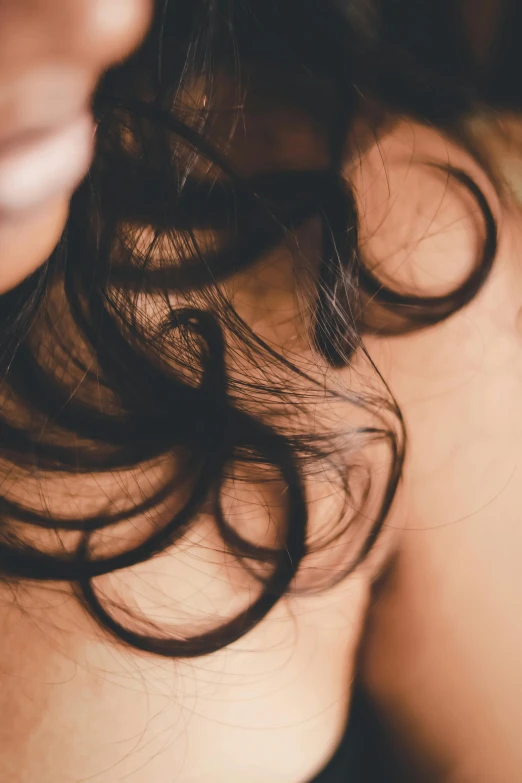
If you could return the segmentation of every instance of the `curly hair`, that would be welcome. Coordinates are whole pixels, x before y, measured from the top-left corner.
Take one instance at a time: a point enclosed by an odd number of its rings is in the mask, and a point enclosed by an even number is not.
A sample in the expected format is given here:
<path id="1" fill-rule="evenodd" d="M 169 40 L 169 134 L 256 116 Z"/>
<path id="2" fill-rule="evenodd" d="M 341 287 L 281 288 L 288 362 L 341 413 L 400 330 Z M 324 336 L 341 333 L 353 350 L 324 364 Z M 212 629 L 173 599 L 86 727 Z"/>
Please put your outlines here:
<path id="1" fill-rule="evenodd" d="M 496 225 L 486 197 L 467 173 L 449 166 L 441 168 L 473 196 L 485 221 L 485 241 L 471 273 L 455 290 L 435 297 L 394 290 L 366 262 L 360 243 L 356 191 L 346 174 L 345 160 L 358 152 L 354 130 L 361 121 L 374 134 L 395 116 L 405 115 L 441 129 L 473 153 L 464 122 L 477 97 L 465 62 L 450 71 L 440 65 L 444 47 L 423 60 L 400 31 L 402 3 L 363 0 L 157 0 L 153 27 L 139 52 L 106 75 L 96 95 L 97 151 L 91 172 L 74 196 L 64 236 L 44 267 L 0 299 L 1 424 L 0 573 L 8 585 L 29 581 L 70 583 L 89 612 L 109 633 L 138 649 L 164 656 L 191 657 L 221 649 L 252 629 L 291 588 L 304 558 L 310 553 L 308 477 L 315 470 L 330 470 L 345 497 L 328 544 L 359 519 L 370 488 L 355 499 L 352 480 L 360 452 L 370 443 L 386 444 L 388 459 L 386 482 L 362 542 L 338 579 L 362 563 L 379 537 L 400 479 L 405 450 L 404 426 L 392 394 L 330 389 L 245 322 L 228 293 L 227 283 L 282 245 L 291 249 L 294 277 L 305 302 L 306 333 L 317 358 L 333 368 L 347 367 L 369 331 L 394 334 L 435 325 L 471 301 L 484 283 L 496 255 Z M 98 584 L 105 575 L 133 567 L 175 546 L 203 514 L 210 518 L 227 551 L 243 565 L 256 586 L 252 601 L 219 625 L 156 627 L 150 620 L 107 599 Z M 283 509 L 271 544 L 253 540 L 227 513 L 224 490 L 231 479 L 275 486 Z M 313 130 L 322 154 L 309 161 L 289 142 L 279 155 L 256 155 L 255 120 L 280 140 L 290 128 L 289 116 Z M 119 489 L 100 490 L 102 499 L 76 513 L 58 513 L 45 494 L 92 476 L 103 486 L 103 476 L 120 477 Z M 311 426 L 310 400 L 342 399 L 366 413 L 365 424 L 340 433 Z M 297 232 L 314 221 L 320 228 L 321 246 L 318 261 L 295 247 Z M 118 531 L 142 514 L 151 522 L 146 532 L 118 535 Z M 243 371 L 234 370 L 232 357 L 243 356 Z M 134 478 L 145 470 L 148 487 Z"/>

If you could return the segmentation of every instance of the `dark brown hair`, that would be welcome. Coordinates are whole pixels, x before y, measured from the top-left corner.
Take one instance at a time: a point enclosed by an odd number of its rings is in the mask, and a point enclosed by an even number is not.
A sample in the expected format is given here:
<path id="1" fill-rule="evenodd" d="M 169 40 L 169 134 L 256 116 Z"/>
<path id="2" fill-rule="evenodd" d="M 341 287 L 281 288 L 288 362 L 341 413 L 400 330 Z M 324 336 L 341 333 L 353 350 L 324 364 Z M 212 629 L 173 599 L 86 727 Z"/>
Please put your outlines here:
<path id="1" fill-rule="evenodd" d="M 467 280 L 444 296 L 424 297 L 391 289 L 365 264 L 358 236 L 357 201 L 344 170 L 351 132 L 362 116 L 375 132 L 387 117 L 404 113 L 462 139 L 463 121 L 477 99 L 465 61 L 457 62 L 459 47 L 435 40 L 424 60 L 408 41 L 418 40 L 421 23 L 406 33 L 404 3 L 335 0 L 158 0 L 153 27 L 140 52 L 105 77 L 94 102 L 98 125 L 96 161 L 74 198 L 63 240 L 43 268 L 0 299 L 2 398 L 0 457 L 5 480 L 0 498 L 0 574 L 9 584 L 25 580 L 70 582 L 91 614 L 115 636 L 140 649 L 167 656 L 196 656 L 230 644 L 260 621 L 290 587 L 309 548 L 306 476 L 315 464 L 329 464 L 347 498 L 339 517 L 345 527 L 354 520 L 350 459 L 331 432 L 317 433 L 302 424 L 306 395 L 325 394 L 306 373 L 247 326 L 225 296 L 222 283 L 286 242 L 311 219 L 322 224 L 320 266 L 311 272 L 302 255 L 295 254 L 296 276 L 314 280 L 308 299 L 310 337 L 318 356 L 334 367 L 346 366 L 373 324 L 367 303 L 380 310 L 379 332 L 399 332 L 427 327 L 451 315 L 474 297 L 490 271 L 496 252 L 496 225 L 485 197 L 465 171 L 445 169 L 474 197 L 484 217 L 486 237 L 481 254 Z M 159 628 L 103 598 L 96 581 L 104 575 L 134 566 L 174 546 L 203 512 L 211 517 L 225 547 L 250 571 L 258 587 L 251 604 L 222 624 L 201 629 Z M 109 496 L 103 508 L 62 516 L 7 489 L 12 474 L 26 481 L 123 473 L 158 463 L 168 466 L 143 495 L 130 491 L 128 503 Z M 276 135 L 282 106 L 293 111 L 315 128 L 326 153 L 322 164 L 257 166 L 247 135 L 241 140 L 237 128 L 256 104 Z M 400 478 L 404 452 L 401 416 L 393 401 L 352 392 L 345 399 L 371 414 L 372 423 L 356 429 L 358 449 L 371 442 L 387 443 L 389 470 L 379 507 L 361 545 L 342 575 L 361 563 L 377 540 Z M 247 470 L 281 486 L 284 510 L 273 547 L 254 542 L 227 517 L 221 495 L 227 479 Z M 236 377 L 228 367 L 232 344 L 271 370 L 261 380 Z M 139 540 L 116 536 L 109 547 L 99 545 L 105 533 L 145 513 L 155 521 Z M 220 239 L 213 244 L 201 241 L 201 232 L 211 232 Z M 146 318 L 146 301 L 162 303 Z M 451 74 L 445 64 L 451 48 L 455 60 Z M 148 227 L 139 239 L 129 226 Z"/>

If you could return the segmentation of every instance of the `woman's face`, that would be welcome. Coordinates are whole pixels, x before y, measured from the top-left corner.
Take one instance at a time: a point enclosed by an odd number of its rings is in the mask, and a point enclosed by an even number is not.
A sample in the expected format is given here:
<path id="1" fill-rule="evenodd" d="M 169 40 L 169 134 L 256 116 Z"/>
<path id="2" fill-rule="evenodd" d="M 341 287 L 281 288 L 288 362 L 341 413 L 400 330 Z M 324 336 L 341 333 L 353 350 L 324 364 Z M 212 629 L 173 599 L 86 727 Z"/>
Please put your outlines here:
<path id="1" fill-rule="evenodd" d="M 129 54 L 142 39 L 151 16 L 152 0 L 0 0 L 0 293 L 13 287 L 45 261 L 57 243 L 65 225 L 71 194 L 89 169 L 93 150 L 94 125 L 90 113 L 90 99 L 102 72 Z"/>

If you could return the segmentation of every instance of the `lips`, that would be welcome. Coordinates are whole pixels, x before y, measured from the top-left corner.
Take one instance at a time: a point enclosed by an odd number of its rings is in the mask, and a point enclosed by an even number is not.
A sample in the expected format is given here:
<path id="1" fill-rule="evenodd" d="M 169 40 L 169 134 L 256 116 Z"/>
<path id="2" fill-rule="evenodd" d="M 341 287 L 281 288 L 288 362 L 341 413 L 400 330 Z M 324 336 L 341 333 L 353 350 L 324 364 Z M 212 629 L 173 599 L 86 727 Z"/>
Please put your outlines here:
<path id="1" fill-rule="evenodd" d="M 83 112 L 67 122 L 40 132 L 34 131 L 0 144 L 0 216 L 14 215 L 30 210 L 60 194 L 69 195 L 85 175 L 92 161 L 94 145 L 94 123 L 89 112 Z"/>

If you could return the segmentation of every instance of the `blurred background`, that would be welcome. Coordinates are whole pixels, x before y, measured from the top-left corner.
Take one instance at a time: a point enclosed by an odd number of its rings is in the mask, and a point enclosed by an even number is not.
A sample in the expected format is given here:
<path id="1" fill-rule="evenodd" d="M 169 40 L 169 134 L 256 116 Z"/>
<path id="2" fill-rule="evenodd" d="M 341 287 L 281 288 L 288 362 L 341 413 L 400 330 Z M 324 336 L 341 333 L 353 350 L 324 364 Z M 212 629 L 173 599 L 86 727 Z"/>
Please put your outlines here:
<path id="1" fill-rule="evenodd" d="M 522 51 L 520 35 L 522 31 L 522 0 L 380 0 L 380 9 L 388 33 L 395 37 L 398 45 L 406 46 L 418 61 L 430 68 L 441 69 L 440 55 L 443 49 L 447 54 L 443 67 L 448 77 L 468 77 L 479 86 L 482 97 L 489 103 L 504 109 L 522 109 L 522 91 L 520 84 L 522 65 Z"/>
<path id="2" fill-rule="evenodd" d="M 473 63 L 479 77 L 484 96 L 488 102 L 502 108 L 513 110 L 522 109 L 522 91 L 520 83 L 522 68 L 522 48 L 521 43 L 522 21 L 522 5 L 520 0 L 460 0 L 461 11 L 469 41 Z M 440 4 L 441 8 L 445 4 L 446 0 Z"/>
<path id="3" fill-rule="evenodd" d="M 426 69 L 427 79 L 432 72 L 451 91 L 454 85 L 469 91 L 469 98 L 482 107 L 479 115 L 472 118 L 474 130 L 493 153 L 500 169 L 518 200 L 522 205 L 522 0 L 380 0 L 381 13 L 391 39 L 396 41 L 398 51 L 405 49 L 412 54 L 412 63 Z"/>

